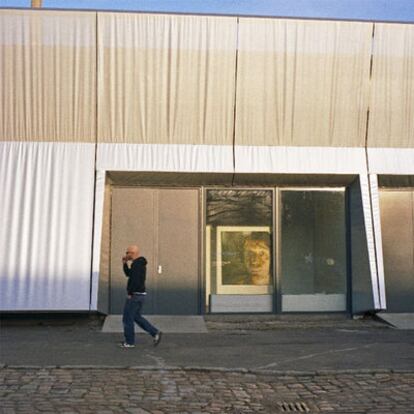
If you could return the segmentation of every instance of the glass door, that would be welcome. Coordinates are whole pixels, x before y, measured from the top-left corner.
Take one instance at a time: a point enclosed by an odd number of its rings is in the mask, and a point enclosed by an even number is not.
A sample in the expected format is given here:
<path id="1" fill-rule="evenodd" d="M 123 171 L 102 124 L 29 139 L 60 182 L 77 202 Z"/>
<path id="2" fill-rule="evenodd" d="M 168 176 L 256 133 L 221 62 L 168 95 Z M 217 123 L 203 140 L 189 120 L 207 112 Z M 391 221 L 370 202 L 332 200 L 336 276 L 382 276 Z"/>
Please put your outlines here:
<path id="1" fill-rule="evenodd" d="M 206 190 L 206 304 L 211 312 L 273 312 L 273 303 L 274 281 L 272 266 L 273 215 L 272 211 L 273 190 L 217 189 Z"/>
<path id="2" fill-rule="evenodd" d="M 281 303 L 281 312 L 313 312 L 346 311 L 347 299 L 346 231 L 345 204 L 345 189 L 334 190 L 298 189 L 287 190 L 281 190 Z"/>

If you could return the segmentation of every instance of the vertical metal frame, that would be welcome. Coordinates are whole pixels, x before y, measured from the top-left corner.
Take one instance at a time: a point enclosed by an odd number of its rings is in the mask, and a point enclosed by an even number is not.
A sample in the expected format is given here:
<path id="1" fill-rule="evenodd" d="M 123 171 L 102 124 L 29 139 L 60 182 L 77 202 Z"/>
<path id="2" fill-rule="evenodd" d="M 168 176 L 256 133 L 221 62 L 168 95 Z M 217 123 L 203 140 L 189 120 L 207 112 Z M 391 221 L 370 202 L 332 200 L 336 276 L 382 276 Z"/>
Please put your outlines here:
<path id="1" fill-rule="evenodd" d="M 201 186 L 199 192 L 199 206 L 200 216 L 199 221 L 201 228 L 199 232 L 200 241 L 199 242 L 200 265 L 199 270 L 199 312 L 202 316 L 210 311 L 206 296 L 206 262 L 205 236 L 206 236 L 205 230 L 206 226 L 206 190 L 204 186 Z M 208 306 L 208 309 L 205 307 Z"/>
<path id="2" fill-rule="evenodd" d="M 112 247 L 113 225 L 113 191 L 114 185 L 110 184 L 110 203 L 109 210 L 110 208 L 109 231 L 109 248 L 108 271 L 108 307 L 107 305 L 108 314 L 112 314 L 112 270 L 111 272 L 112 266 Z M 107 177 L 107 173 L 105 173 L 105 177 Z M 101 248 L 102 250 L 102 245 Z"/>
<path id="3" fill-rule="evenodd" d="M 273 224 L 274 230 L 273 234 L 274 244 L 274 253 L 273 251 L 274 259 L 273 263 L 274 285 L 274 313 L 281 313 L 282 309 L 281 276 L 281 262 L 282 258 L 281 251 L 281 232 L 282 228 L 281 223 L 281 212 L 282 210 L 280 188 L 274 188 L 273 193 Z"/>
<path id="4" fill-rule="evenodd" d="M 159 193 L 160 188 L 152 188 L 153 200 L 152 214 L 153 218 L 153 245 L 154 259 L 153 268 L 156 275 L 158 264 L 162 263 L 161 262 L 160 253 L 160 239 L 159 235 L 160 231 L 160 191 Z M 155 288 L 150 297 L 147 296 L 147 300 L 151 298 L 152 299 L 151 304 L 153 311 L 159 299 L 158 296 L 160 279 L 158 274 L 154 281 Z"/>
<path id="5" fill-rule="evenodd" d="M 347 289 L 346 301 L 347 309 L 346 311 L 349 317 L 351 317 L 353 308 L 352 295 L 353 288 L 352 283 L 352 253 L 351 230 L 351 210 L 350 195 L 350 191 L 349 187 L 346 187 L 345 192 L 345 217 L 346 245 L 346 275 L 347 279 L 346 283 Z"/>

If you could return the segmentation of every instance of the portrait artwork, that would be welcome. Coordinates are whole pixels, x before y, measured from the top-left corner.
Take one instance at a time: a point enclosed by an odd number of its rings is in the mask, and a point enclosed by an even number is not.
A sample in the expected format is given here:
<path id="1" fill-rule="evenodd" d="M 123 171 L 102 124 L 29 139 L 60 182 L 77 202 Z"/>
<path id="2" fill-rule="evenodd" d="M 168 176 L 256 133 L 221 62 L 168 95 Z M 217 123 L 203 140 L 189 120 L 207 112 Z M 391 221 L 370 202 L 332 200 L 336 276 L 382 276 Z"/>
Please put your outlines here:
<path id="1" fill-rule="evenodd" d="M 272 285 L 271 252 L 271 235 L 269 227 L 253 226 L 217 226 L 217 274 L 218 290 L 224 293 L 230 287 L 232 292 L 239 291 L 239 293 L 268 293 Z"/>

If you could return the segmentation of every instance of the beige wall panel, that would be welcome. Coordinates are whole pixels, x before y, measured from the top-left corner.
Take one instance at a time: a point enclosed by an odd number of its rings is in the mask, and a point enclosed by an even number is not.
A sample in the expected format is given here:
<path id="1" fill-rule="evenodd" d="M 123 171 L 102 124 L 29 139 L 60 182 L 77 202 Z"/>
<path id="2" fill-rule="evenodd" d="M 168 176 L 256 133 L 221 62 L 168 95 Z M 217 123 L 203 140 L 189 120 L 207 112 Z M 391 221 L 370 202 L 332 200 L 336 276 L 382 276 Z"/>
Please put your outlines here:
<path id="1" fill-rule="evenodd" d="M 370 116 L 368 145 L 372 147 L 414 147 L 414 25 L 382 24 L 376 24 L 373 58 L 372 85 L 370 104 Z"/>
<path id="2" fill-rule="evenodd" d="M 86 13 L 18 10 L 0 10 L 0 141 L 44 141 L 91 142 L 95 141 L 96 73 L 96 14 Z"/>
<path id="3" fill-rule="evenodd" d="M 236 19 L 221 17 L 99 13 L 98 17 L 99 69 L 99 115 L 98 138 L 99 142 L 134 143 L 217 144 L 232 145 L 233 133 L 236 41 L 237 35 Z"/>
<path id="4" fill-rule="evenodd" d="M 368 101 L 369 73 L 371 46 L 372 24 L 365 23 L 281 20 L 275 19 L 240 19 L 237 91 L 236 145 L 332 146 L 343 147 L 364 146 L 366 116 Z"/>

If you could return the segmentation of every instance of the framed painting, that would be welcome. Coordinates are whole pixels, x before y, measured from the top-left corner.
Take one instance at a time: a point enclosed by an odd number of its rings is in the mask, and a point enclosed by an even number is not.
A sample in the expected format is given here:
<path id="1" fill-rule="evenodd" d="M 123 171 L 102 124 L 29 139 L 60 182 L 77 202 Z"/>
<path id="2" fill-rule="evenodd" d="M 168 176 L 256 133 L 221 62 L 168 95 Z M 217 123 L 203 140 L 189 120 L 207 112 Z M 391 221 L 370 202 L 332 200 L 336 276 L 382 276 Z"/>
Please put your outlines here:
<path id="1" fill-rule="evenodd" d="M 272 264 L 271 233 L 271 228 L 267 226 L 217 226 L 217 241 L 216 245 L 217 253 L 217 266 L 216 270 L 217 278 L 217 294 L 268 294 L 273 292 Z"/>

